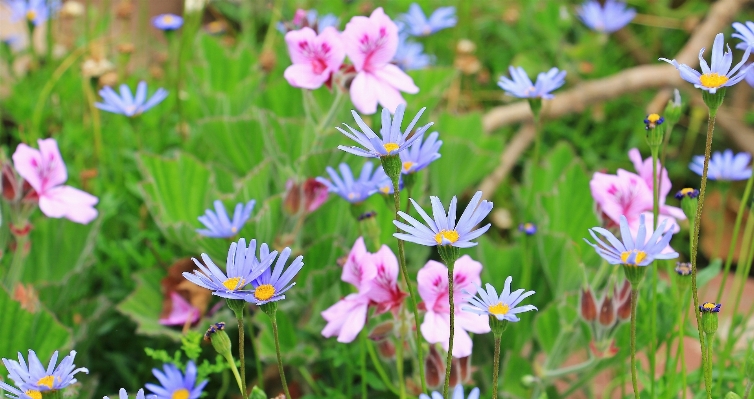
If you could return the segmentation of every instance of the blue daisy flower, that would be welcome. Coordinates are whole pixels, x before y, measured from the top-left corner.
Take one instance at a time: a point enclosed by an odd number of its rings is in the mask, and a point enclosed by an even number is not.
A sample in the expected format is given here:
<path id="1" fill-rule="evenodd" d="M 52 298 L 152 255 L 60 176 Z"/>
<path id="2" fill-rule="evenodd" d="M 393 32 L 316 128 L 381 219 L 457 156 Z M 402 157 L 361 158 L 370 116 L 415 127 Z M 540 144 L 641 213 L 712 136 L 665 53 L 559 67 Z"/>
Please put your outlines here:
<path id="1" fill-rule="evenodd" d="M 463 293 L 469 296 L 468 301 L 471 306 L 464 306 L 461 310 L 481 315 L 493 316 L 500 320 L 506 320 L 512 322 L 517 322 L 521 320 L 515 315 L 520 313 L 539 309 L 532 305 L 517 306 L 524 299 L 534 294 L 534 291 L 528 291 L 521 289 L 511 292 L 512 277 L 509 276 L 505 282 L 504 288 L 499 297 L 494 287 L 490 284 L 486 284 L 486 291 L 480 287 L 477 287 L 477 297 L 464 290 Z"/>
<path id="2" fill-rule="evenodd" d="M 5 383 L 2 381 L 0 381 L 0 392 L 5 391 L 5 397 L 13 399 L 42 399 L 42 392 L 35 390 L 28 390 L 24 391 L 18 388 Z"/>
<path id="3" fill-rule="evenodd" d="M 750 154 L 743 152 L 734 155 L 733 150 L 727 149 L 723 153 L 715 152 L 711 156 L 708 167 L 708 179 L 720 181 L 736 181 L 749 179 L 752 173 L 752 169 L 749 165 L 751 158 Z M 701 176 L 703 172 L 703 166 L 705 157 L 702 155 L 693 157 L 689 167 L 692 171 Z"/>
<path id="4" fill-rule="evenodd" d="M 603 5 L 598 0 L 591 0 L 584 3 L 577 10 L 577 14 L 584 24 L 591 29 L 600 32 L 611 33 L 621 29 L 634 19 L 636 15 L 636 10 L 632 8 L 627 8 L 624 2 L 612 0 L 606 0 Z"/>
<path id="5" fill-rule="evenodd" d="M 509 95 L 520 98 L 538 98 L 549 99 L 553 98 L 552 91 L 562 86 L 565 82 L 566 71 L 561 71 L 556 68 L 552 68 L 546 72 L 539 73 L 537 77 L 536 83 L 532 83 L 528 76 L 523 68 L 510 66 L 509 69 L 511 79 L 502 75 L 497 85 L 501 88 Z"/>
<path id="6" fill-rule="evenodd" d="M 427 167 L 428 165 L 441 157 L 439 150 L 443 143 L 441 140 L 437 140 L 439 136 L 438 132 L 431 132 L 424 142 L 420 136 L 407 150 L 400 153 L 400 157 L 402 162 L 402 173 L 405 174 L 415 173 Z"/>
<path id="7" fill-rule="evenodd" d="M 742 40 L 742 42 L 736 45 L 736 48 L 745 50 L 745 49 L 750 47 L 754 47 L 754 22 L 748 21 L 744 24 L 737 22 L 732 24 L 733 28 L 738 32 L 731 35 L 732 37 L 737 38 Z"/>
<path id="8" fill-rule="evenodd" d="M 404 27 L 412 36 L 428 36 L 440 30 L 453 27 L 457 24 L 457 19 L 455 13 L 455 7 L 441 7 L 437 9 L 427 18 L 420 6 L 416 3 L 411 3 L 408 13 L 399 16 L 400 20 L 405 23 Z"/>
<path id="9" fill-rule="evenodd" d="M 223 204 L 219 199 L 214 202 L 215 212 L 210 209 L 206 210 L 204 215 L 198 217 L 198 220 L 207 228 L 195 230 L 203 236 L 214 238 L 227 238 L 235 236 L 241 229 L 250 217 L 255 204 L 255 200 L 250 200 L 247 204 L 240 203 L 236 204 L 233 215 L 233 221 L 230 220 Z"/>
<path id="10" fill-rule="evenodd" d="M 197 370 L 193 361 L 189 361 L 186 366 L 186 371 L 185 376 L 174 364 L 164 364 L 163 368 L 164 372 L 156 368 L 152 370 L 153 374 L 159 381 L 160 385 L 149 383 L 145 384 L 147 389 L 156 395 L 154 399 L 198 399 L 202 393 L 203 389 L 209 381 L 205 380 L 197 383 Z"/>
<path id="11" fill-rule="evenodd" d="M 343 163 L 339 165 L 340 175 L 332 168 L 328 166 L 326 170 L 332 181 L 317 176 L 316 180 L 326 186 L 329 192 L 334 193 L 351 203 L 358 203 L 362 202 L 372 195 L 376 193 L 384 182 L 386 175 L 380 166 L 373 174 L 374 166 L 371 162 L 366 162 L 363 166 L 358 179 L 354 179 L 353 173 L 347 164 Z"/>
<path id="12" fill-rule="evenodd" d="M 162 14 L 157 16 L 152 19 L 152 23 L 155 28 L 165 31 L 170 31 L 179 29 L 183 24 L 183 18 L 180 16 L 168 13 L 166 14 Z"/>
<path id="13" fill-rule="evenodd" d="M 400 68 L 405 71 L 423 69 L 429 66 L 433 63 L 433 57 L 423 53 L 424 49 L 421 43 L 412 42 L 407 40 L 407 35 L 403 34 L 399 34 L 399 40 L 397 49 L 392 61 Z"/>
<path id="14" fill-rule="evenodd" d="M 58 390 L 65 388 L 78 381 L 73 376 L 80 372 L 88 373 L 88 369 L 84 368 L 75 368 L 74 359 L 77 351 L 71 351 L 69 355 L 63 358 L 60 364 L 56 366 L 58 357 L 58 351 L 54 352 L 46 369 L 44 367 L 33 350 L 29 350 L 28 355 L 28 367 L 21 353 L 18 353 L 18 362 L 3 358 L 2 360 L 9 373 L 9 378 L 14 381 L 15 385 L 25 391 L 42 392 Z M 4 390 L 8 387 L 6 383 Z"/>
<path id="15" fill-rule="evenodd" d="M 395 233 L 394 236 L 399 239 L 427 246 L 441 246 L 448 245 L 460 248 L 466 248 L 476 246 L 476 242 L 471 241 L 480 236 L 490 228 L 490 223 L 474 231 L 475 226 L 483 220 L 492 210 L 493 204 L 487 200 L 481 201 L 482 192 L 478 191 L 473 197 L 456 224 L 456 209 L 457 199 L 454 195 L 451 201 L 447 215 L 438 197 L 430 196 L 434 220 L 412 199 L 410 199 L 416 210 L 420 214 L 426 225 L 423 224 L 404 212 L 398 213 L 408 224 L 395 220 L 394 224 L 406 233 Z"/>
<path id="16" fill-rule="evenodd" d="M 247 249 L 245 239 L 241 238 L 237 243 L 231 243 L 228 253 L 226 265 L 227 274 L 217 267 L 207 254 L 201 254 L 204 265 L 196 259 L 191 258 L 200 270 L 194 270 L 193 274 L 184 271 L 183 276 L 188 280 L 197 285 L 212 291 L 213 295 L 225 298 L 243 300 L 249 291 L 243 289 L 270 267 L 277 254 L 276 250 L 259 260 L 256 256 L 256 240 L 251 240 Z"/>
<path id="17" fill-rule="evenodd" d="M 480 389 L 475 387 L 471 390 L 468 397 L 465 397 L 463 388 L 460 384 L 455 387 L 453 391 L 451 399 L 479 399 L 480 395 Z M 444 399 L 442 393 L 436 391 L 431 393 L 431 397 L 423 393 L 419 395 L 419 399 Z"/>
<path id="18" fill-rule="evenodd" d="M 246 295 L 245 301 L 260 305 L 285 299 L 284 293 L 297 284 L 291 281 L 304 266 L 302 255 L 297 256 L 286 269 L 286 264 L 292 251 L 287 247 L 280 253 L 274 266 L 266 268 L 262 274 L 252 282 L 254 288 L 253 292 Z M 261 259 L 266 259 L 271 255 L 267 244 L 261 244 L 259 254 Z"/>
<path id="19" fill-rule="evenodd" d="M 590 234 L 598 243 L 594 244 L 585 238 L 584 241 L 595 249 L 599 255 L 609 263 L 614 265 L 641 266 L 647 266 L 656 259 L 673 259 L 679 256 L 678 252 L 661 253 L 668 245 L 673 234 L 673 228 L 669 229 L 663 234 L 667 220 L 663 220 L 650 238 L 646 241 L 646 230 L 644 213 L 639 218 L 640 222 L 636 238 L 634 239 L 629 228 L 627 219 L 622 214 L 620 220 L 620 228 L 622 241 L 618 240 L 611 232 L 603 228 L 595 227 L 589 230 Z M 607 239 L 609 245 L 598 238 L 595 232 L 599 233 Z"/>
<path id="20" fill-rule="evenodd" d="M 706 302 L 698 306 L 701 313 L 719 313 L 721 309 L 721 304 L 719 304 L 711 302 Z"/>
<path id="21" fill-rule="evenodd" d="M 16 22 L 21 20 L 25 20 L 32 23 L 35 27 L 47 21 L 53 13 L 59 9 L 61 4 L 60 0 L 9 0 L 5 3 L 10 7 L 11 17 L 11 21 Z"/>
<path id="22" fill-rule="evenodd" d="M 98 92 L 105 102 L 101 103 L 95 103 L 96 107 L 102 110 L 131 117 L 137 116 L 157 105 L 167 97 L 168 93 L 165 89 L 159 88 L 147 101 L 147 86 L 146 82 L 142 81 L 137 85 L 136 96 L 132 95 L 130 88 L 124 84 L 120 86 L 120 96 L 110 87 L 105 87 Z"/>
<path id="23" fill-rule="evenodd" d="M 351 111 L 354 119 L 363 132 L 358 131 L 343 123 L 350 133 L 339 127 L 336 128 L 343 134 L 361 145 L 364 149 L 354 146 L 337 146 L 342 150 L 359 156 L 372 158 L 396 155 L 408 147 L 434 124 L 431 122 L 417 129 L 412 138 L 407 138 L 426 108 L 420 110 L 402 134 L 401 126 L 406 108 L 406 104 L 399 104 L 396 109 L 392 121 L 389 109 L 383 108 L 382 115 L 381 139 L 366 125 L 356 111 Z"/>
<path id="24" fill-rule="evenodd" d="M 713 95 L 719 89 L 734 85 L 744 79 L 752 64 L 742 68 L 750 54 L 751 48 L 747 46 L 741 62 L 731 69 L 733 57 L 729 46 L 725 52 L 724 34 L 718 33 L 715 38 L 712 49 L 711 62 L 709 66 L 702 56 L 706 48 L 702 48 L 699 54 L 699 59 L 702 73 L 700 73 L 689 66 L 685 64 L 679 64 L 675 59 L 671 60 L 664 58 L 658 59 L 667 62 L 673 65 L 680 73 L 681 78 L 692 84 L 697 88 L 707 91 Z"/>

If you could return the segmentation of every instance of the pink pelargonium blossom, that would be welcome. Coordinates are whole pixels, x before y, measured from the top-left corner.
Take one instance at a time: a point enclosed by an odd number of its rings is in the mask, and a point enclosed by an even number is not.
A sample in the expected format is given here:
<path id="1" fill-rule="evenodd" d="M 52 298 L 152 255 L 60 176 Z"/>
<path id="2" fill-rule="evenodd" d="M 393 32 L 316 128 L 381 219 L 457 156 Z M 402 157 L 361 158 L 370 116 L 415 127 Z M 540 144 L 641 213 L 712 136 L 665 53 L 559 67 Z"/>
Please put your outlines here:
<path id="1" fill-rule="evenodd" d="M 19 144 L 12 157 L 16 171 L 32 186 L 39 196 L 39 208 L 46 216 L 54 218 L 64 217 L 78 223 L 87 224 L 97 217 L 97 210 L 93 208 L 98 202 L 98 198 L 81 190 L 68 186 L 61 185 L 67 181 L 67 170 L 59 151 L 56 141 L 51 138 L 38 141 L 39 150 L 34 149 L 23 143 Z"/>
<path id="2" fill-rule="evenodd" d="M 448 270 L 446 266 L 436 261 L 429 261 L 418 273 L 417 278 L 419 294 L 426 305 L 426 312 L 424 320 L 420 328 L 423 336 L 430 343 L 440 343 L 446 351 L 449 345 L 450 312 L 448 297 Z M 477 333 L 486 333 L 490 331 L 489 318 L 484 316 L 462 311 L 462 306 L 468 303 L 468 296 L 463 294 L 463 290 L 470 292 L 476 292 L 476 287 L 481 285 L 480 275 L 483 265 L 465 254 L 454 263 L 454 298 L 455 312 L 454 344 L 452 356 L 459 358 L 471 355 L 473 344 L 468 332 Z"/>
<path id="3" fill-rule="evenodd" d="M 385 14 L 382 8 L 376 8 L 369 17 L 357 16 L 352 18 L 343 31 L 342 37 L 346 53 L 352 62 L 357 74 L 350 85 L 350 93 L 353 104 L 359 112 L 366 114 L 372 114 L 376 112 L 378 103 L 391 112 L 395 112 L 396 106 L 405 103 L 400 91 L 415 95 L 419 90 L 410 77 L 398 67 L 390 63 L 396 53 L 399 41 L 397 25 Z"/>
<path id="4" fill-rule="evenodd" d="M 159 323 L 163 325 L 185 325 L 187 321 L 192 324 L 196 323 L 200 317 L 200 311 L 185 300 L 181 295 L 174 291 L 170 293 L 170 298 L 172 305 L 170 313 L 165 317 L 159 318 Z"/>
<path id="5" fill-rule="evenodd" d="M 323 336 L 328 337 L 338 335 L 338 342 L 351 342 L 358 334 L 365 325 L 368 306 L 376 306 L 375 315 L 389 311 L 397 311 L 405 298 L 406 294 L 399 289 L 397 281 L 399 268 L 397 259 L 389 247 L 383 245 L 377 253 L 371 253 L 367 251 L 363 238 L 361 236 L 355 243 L 345 263 L 342 274 L 341 279 L 353 285 L 358 289 L 358 293 L 348 295 L 320 314 L 328 322 L 322 332 Z"/>
<path id="6" fill-rule="evenodd" d="M 630 226 L 639 226 L 639 215 L 647 210 L 651 210 L 653 205 L 652 191 L 640 176 L 622 169 L 618 169 L 616 174 L 595 173 L 590 183 L 590 187 L 593 198 L 601 210 L 615 225 L 619 225 L 621 215 L 625 216 Z"/>
<path id="7" fill-rule="evenodd" d="M 660 205 L 659 210 L 660 215 L 664 215 L 679 220 L 685 220 L 686 216 L 681 208 L 665 205 L 666 197 L 670 193 L 672 185 L 668 176 L 667 168 L 662 167 L 658 159 L 657 164 L 659 176 L 660 175 L 659 198 Z M 653 190 L 653 175 L 652 158 L 642 159 L 640 152 L 636 147 L 628 151 L 629 158 L 633 163 L 636 170 L 640 177 L 645 181 L 650 192 Z M 673 223 L 676 227 L 675 232 L 679 231 L 678 223 Z"/>
<path id="8" fill-rule="evenodd" d="M 299 30 L 289 32 L 284 36 L 293 65 L 286 68 L 284 76 L 291 86 L 312 90 L 317 89 L 330 80 L 333 73 L 337 72 L 341 66 L 345 57 L 345 50 L 339 34 L 335 28 L 330 27 L 326 28 L 318 35 L 310 28 L 306 27 Z"/>

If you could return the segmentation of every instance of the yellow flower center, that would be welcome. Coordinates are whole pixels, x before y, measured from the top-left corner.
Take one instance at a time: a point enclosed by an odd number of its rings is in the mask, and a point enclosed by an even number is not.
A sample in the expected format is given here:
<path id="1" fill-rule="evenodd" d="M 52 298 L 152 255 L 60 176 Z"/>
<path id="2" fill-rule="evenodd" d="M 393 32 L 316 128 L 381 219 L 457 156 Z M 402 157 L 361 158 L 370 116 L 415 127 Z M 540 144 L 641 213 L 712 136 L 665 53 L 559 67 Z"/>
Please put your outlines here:
<path id="1" fill-rule="evenodd" d="M 36 19 L 37 14 L 36 11 L 32 10 L 28 10 L 26 14 L 26 17 L 28 21 L 32 21 L 35 19 Z"/>
<path id="2" fill-rule="evenodd" d="M 275 289 L 272 285 L 268 284 L 264 284 L 256 288 L 254 292 L 254 296 L 257 300 L 264 301 L 270 299 L 275 293 Z"/>
<path id="3" fill-rule="evenodd" d="M 660 119 L 661 118 L 659 114 L 649 114 L 646 119 L 651 123 L 657 123 Z"/>
<path id="4" fill-rule="evenodd" d="M 389 194 L 390 188 L 392 188 L 388 185 L 386 185 L 379 188 L 379 190 L 384 194 Z"/>
<path id="5" fill-rule="evenodd" d="M 435 236 L 435 240 L 439 246 L 443 241 L 443 238 L 447 240 L 451 243 L 455 243 L 459 238 L 459 234 L 454 230 L 440 230 Z"/>
<path id="6" fill-rule="evenodd" d="M 488 308 L 488 312 L 494 315 L 504 315 L 508 313 L 510 309 L 511 308 L 507 305 L 499 302 L 495 305 L 489 306 Z"/>
<path id="7" fill-rule="evenodd" d="M 693 188 L 685 188 L 679 191 L 685 196 L 690 194 L 694 192 L 695 189 Z"/>
<path id="8" fill-rule="evenodd" d="M 705 302 L 702 306 L 704 309 L 711 310 L 715 308 L 716 306 L 716 304 L 708 302 L 706 304 Z"/>
<path id="9" fill-rule="evenodd" d="M 386 143 L 388 144 L 384 144 L 384 148 L 388 153 L 388 154 L 396 150 L 400 147 L 398 144 L 394 143 Z"/>
<path id="10" fill-rule="evenodd" d="M 525 230 L 531 230 L 533 228 L 533 224 L 531 223 L 525 223 L 524 226 Z"/>
<path id="11" fill-rule="evenodd" d="M 46 376 L 42 378 L 37 382 L 37 386 L 46 386 L 50 389 L 52 389 L 54 382 L 54 376 Z"/>
<path id="12" fill-rule="evenodd" d="M 237 233 L 238 229 L 236 227 L 232 227 L 231 230 L 232 233 Z"/>
<path id="13" fill-rule="evenodd" d="M 171 394 L 171 399 L 188 399 L 190 395 L 189 391 L 185 388 L 181 388 L 173 392 L 172 396 Z"/>
<path id="14" fill-rule="evenodd" d="M 352 192 L 348 194 L 348 199 L 351 200 L 355 200 L 357 198 L 357 194 Z"/>
<path id="15" fill-rule="evenodd" d="M 710 73 L 701 75 L 700 80 L 701 85 L 708 88 L 717 88 L 723 85 L 729 80 L 727 76 L 716 74 L 718 73 Z"/>
<path id="16" fill-rule="evenodd" d="M 168 24 L 172 22 L 173 21 L 173 17 L 171 15 L 167 15 L 163 17 L 163 22 Z"/>
<path id="17" fill-rule="evenodd" d="M 623 264 L 635 266 L 642 262 L 647 256 L 646 252 L 638 250 L 628 251 L 622 252 L 621 256 L 621 260 Z M 632 254 L 636 254 L 635 257 L 634 263 L 627 263 L 629 258 Z"/>
<path id="18" fill-rule="evenodd" d="M 414 162 L 408 161 L 407 161 L 403 163 L 403 167 L 404 171 L 409 171 L 414 164 Z"/>
<path id="19" fill-rule="evenodd" d="M 26 393 L 25 394 L 33 399 L 41 399 L 42 397 L 42 395 L 40 391 L 32 390 L 28 390 L 24 392 Z"/>
<path id="20" fill-rule="evenodd" d="M 234 278 L 229 278 L 223 282 L 223 287 L 224 285 L 227 289 L 232 291 L 242 287 L 245 285 L 245 280 L 239 277 L 232 277 Z"/>

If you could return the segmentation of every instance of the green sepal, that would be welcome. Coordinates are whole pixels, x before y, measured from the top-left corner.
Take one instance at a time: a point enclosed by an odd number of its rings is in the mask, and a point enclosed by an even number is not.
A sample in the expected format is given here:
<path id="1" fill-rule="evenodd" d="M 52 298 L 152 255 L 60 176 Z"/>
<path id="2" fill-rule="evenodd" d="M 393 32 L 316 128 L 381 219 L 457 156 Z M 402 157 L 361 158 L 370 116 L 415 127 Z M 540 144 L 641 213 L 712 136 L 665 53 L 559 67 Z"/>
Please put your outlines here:
<path id="1" fill-rule="evenodd" d="M 507 320 L 499 320 L 495 315 L 489 315 L 489 321 L 490 327 L 493 334 L 495 338 L 500 338 L 510 322 Z"/>
<path id="2" fill-rule="evenodd" d="M 713 94 L 706 90 L 702 92 L 703 99 L 708 108 L 711 115 L 716 115 L 717 111 L 722 104 L 726 93 L 726 88 L 720 88 Z"/>
<path id="3" fill-rule="evenodd" d="M 456 260 L 460 257 L 460 248 L 449 245 L 438 245 L 437 248 L 439 254 L 448 268 L 452 269 L 454 265 Z"/>
<path id="4" fill-rule="evenodd" d="M 230 338 L 224 330 L 217 330 L 209 336 L 211 343 L 215 350 L 229 362 L 232 362 L 232 356 L 231 352 L 232 348 L 232 344 Z"/>
<path id="5" fill-rule="evenodd" d="M 382 156 L 380 159 L 384 170 L 386 174 L 391 180 L 394 186 L 398 186 L 399 181 L 402 169 L 402 162 L 399 155 L 395 154 L 395 155 Z"/>
<path id="6" fill-rule="evenodd" d="M 681 207 L 684 213 L 688 219 L 692 228 L 693 228 L 695 221 L 697 212 L 698 204 L 698 198 L 692 198 L 688 196 L 684 196 L 681 200 Z"/>
<path id="7" fill-rule="evenodd" d="M 237 318 L 243 317 L 243 313 L 246 306 L 247 302 L 243 300 L 226 298 L 226 304 L 235 314 Z"/>
<path id="8" fill-rule="evenodd" d="M 252 391 L 249 396 L 248 399 L 266 399 L 268 398 L 266 393 L 261 389 L 257 386 L 255 385 L 252 390 Z"/>
<path id="9" fill-rule="evenodd" d="M 260 307 L 264 313 L 268 315 L 271 319 L 275 318 L 278 307 L 277 301 L 272 301 L 274 302 L 269 302 L 262 305 Z"/>
<path id="10" fill-rule="evenodd" d="M 741 399 L 741 397 L 737 394 L 735 392 L 729 391 L 724 397 L 724 399 Z"/>
<path id="11" fill-rule="evenodd" d="M 712 338 L 716 332 L 718 328 L 718 313 L 714 312 L 702 312 L 701 319 L 702 326 L 702 330 L 709 336 L 708 339 Z"/>
<path id="12" fill-rule="evenodd" d="M 417 180 L 417 173 L 415 172 L 413 173 L 403 174 L 403 179 L 404 189 L 408 190 L 412 189 L 415 185 Z"/>
<path id="13" fill-rule="evenodd" d="M 529 105 L 535 120 L 539 119 L 542 107 L 542 100 L 541 96 L 536 98 L 528 98 Z"/>
<path id="14" fill-rule="evenodd" d="M 633 289 L 637 289 L 641 283 L 645 275 L 647 270 L 647 266 L 639 266 L 623 265 L 623 270 L 627 279 L 631 284 Z"/>

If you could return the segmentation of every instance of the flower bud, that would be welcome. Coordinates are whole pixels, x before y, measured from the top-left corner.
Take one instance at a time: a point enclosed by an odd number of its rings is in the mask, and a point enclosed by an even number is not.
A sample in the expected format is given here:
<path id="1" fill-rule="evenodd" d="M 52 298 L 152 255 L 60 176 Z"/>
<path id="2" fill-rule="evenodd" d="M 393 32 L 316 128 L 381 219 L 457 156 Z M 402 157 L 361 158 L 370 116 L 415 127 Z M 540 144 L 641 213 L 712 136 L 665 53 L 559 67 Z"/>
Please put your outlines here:
<path id="1" fill-rule="evenodd" d="M 524 387 L 528 388 L 533 386 L 538 380 L 535 376 L 531 375 L 524 375 L 521 379 L 521 383 Z"/>
<path id="2" fill-rule="evenodd" d="M 598 320 L 600 324 L 604 327 L 608 329 L 614 325 L 616 321 L 616 310 L 614 306 L 612 297 L 610 295 L 606 295 L 601 302 L 599 316 Z"/>
<path id="3" fill-rule="evenodd" d="M 500 338 L 507 327 L 509 323 L 508 320 L 499 320 L 496 316 L 490 315 L 489 320 L 490 327 L 493 333 L 496 338 Z"/>
<path id="4" fill-rule="evenodd" d="M 741 397 L 737 394 L 731 391 L 724 396 L 724 399 L 741 399 Z"/>
<path id="5" fill-rule="evenodd" d="M 622 265 L 627 280 L 631 283 L 632 289 L 637 289 L 642 281 L 647 270 L 647 267 L 627 265 Z"/>
<path id="6" fill-rule="evenodd" d="M 702 314 L 701 322 L 702 324 L 702 329 L 706 334 L 710 335 L 714 335 L 718 327 L 718 314 L 722 305 L 710 302 L 706 302 L 699 306 L 699 310 Z"/>
<path id="7" fill-rule="evenodd" d="M 433 389 L 439 387 L 443 381 L 445 373 L 445 368 L 444 361 L 442 357 L 435 347 L 435 345 L 431 345 L 426 359 L 425 360 L 425 379 L 428 387 Z"/>
<path id="8" fill-rule="evenodd" d="M 681 207 L 684 213 L 689 220 L 693 230 L 693 227 L 697 212 L 699 191 L 695 189 L 691 188 L 684 188 L 675 194 L 676 199 L 681 200 Z"/>
<path id="9" fill-rule="evenodd" d="M 677 262 L 675 269 L 676 274 L 675 278 L 679 288 L 680 294 L 684 297 L 690 285 L 691 281 L 692 267 L 692 263 L 682 262 Z"/>
<path id="10" fill-rule="evenodd" d="M 658 114 L 650 114 L 644 120 L 646 132 L 646 139 L 649 146 L 653 153 L 656 154 L 656 152 L 662 145 L 664 141 L 665 126 L 662 125 L 664 118 Z"/>
<path id="11" fill-rule="evenodd" d="M 674 98 L 668 101 L 664 112 L 666 121 L 670 125 L 675 125 L 680 119 L 683 110 L 680 93 L 678 89 L 674 89 Z"/>
<path id="12" fill-rule="evenodd" d="M 537 227 L 536 224 L 529 222 L 525 223 L 523 223 L 519 225 L 518 229 L 519 231 L 524 233 L 528 236 L 534 235 L 537 231 Z"/>
<path id="13" fill-rule="evenodd" d="M 211 341 L 212 345 L 218 353 L 227 359 L 232 357 L 231 352 L 232 345 L 227 333 L 224 331 L 225 327 L 225 322 L 219 322 L 210 326 L 204 336 L 204 339 Z"/>
<path id="14" fill-rule="evenodd" d="M 589 287 L 585 288 L 587 289 L 582 289 L 580 300 L 580 314 L 581 318 L 585 321 L 590 322 L 595 320 L 597 316 L 597 311 L 596 302 L 592 293 Z"/>
<path id="15" fill-rule="evenodd" d="M 618 317 L 621 321 L 625 321 L 630 319 L 631 311 L 631 305 L 630 294 L 625 298 L 621 300 L 623 301 L 619 304 L 616 312 Z"/>

